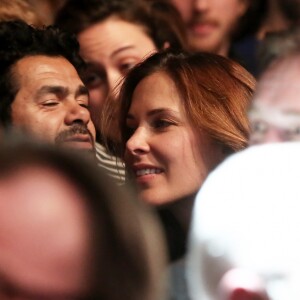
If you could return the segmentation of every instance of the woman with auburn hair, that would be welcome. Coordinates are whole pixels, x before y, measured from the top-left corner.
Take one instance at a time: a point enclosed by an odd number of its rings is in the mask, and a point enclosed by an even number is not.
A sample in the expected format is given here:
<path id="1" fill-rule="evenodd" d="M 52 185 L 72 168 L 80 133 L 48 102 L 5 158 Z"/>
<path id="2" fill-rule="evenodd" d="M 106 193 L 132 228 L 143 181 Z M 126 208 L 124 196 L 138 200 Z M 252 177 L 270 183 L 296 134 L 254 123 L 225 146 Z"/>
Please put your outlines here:
<path id="1" fill-rule="evenodd" d="M 130 71 L 121 87 L 120 96 L 120 127 L 122 138 L 122 153 L 130 179 L 136 184 L 141 200 L 157 208 L 161 215 L 166 229 L 169 245 L 170 256 L 172 260 L 181 257 L 185 251 L 186 234 L 188 230 L 193 203 L 196 194 L 208 174 L 223 160 L 230 154 L 246 147 L 248 143 L 249 126 L 246 112 L 255 86 L 255 80 L 243 67 L 230 59 L 213 54 L 205 53 L 187 54 L 167 50 L 160 53 L 156 53 Z"/>
<path id="2" fill-rule="evenodd" d="M 80 53 L 87 65 L 82 79 L 89 90 L 90 97 L 89 108 L 97 132 L 96 153 L 98 164 L 120 183 L 124 183 L 124 166 L 115 155 L 115 151 L 111 146 L 119 137 L 119 133 L 101 128 L 100 123 L 107 119 L 110 121 L 114 116 L 114 112 L 111 112 L 111 105 L 118 97 L 119 83 L 131 68 L 152 53 L 168 47 L 179 49 L 184 48 L 187 44 L 184 25 L 177 10 L 166 0 L 92 0 L 86 1 L 68 0 L 57 16 L 56 25 L 66 30 L 76 34 L 80 45 Z M 113 142 L 103 145 L 106 138 Z"/>

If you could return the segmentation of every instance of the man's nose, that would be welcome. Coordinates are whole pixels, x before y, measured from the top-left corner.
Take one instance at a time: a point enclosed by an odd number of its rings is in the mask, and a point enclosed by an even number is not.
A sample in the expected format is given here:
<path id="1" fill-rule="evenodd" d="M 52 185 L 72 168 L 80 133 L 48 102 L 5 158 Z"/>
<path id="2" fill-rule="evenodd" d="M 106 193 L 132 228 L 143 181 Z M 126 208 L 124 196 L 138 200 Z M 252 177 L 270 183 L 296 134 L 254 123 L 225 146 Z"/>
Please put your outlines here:
<path id="1" fill-rule="evenodd" d="M 75 100 L 70 103 L 68 103 L 66 110 L 67 110 L 65 119 L 65 123 L 68 125 L 72 125 L 74 123 L 82 123 L 86 125 L 89 123 L 90 119 L 90 114 L 87 108 L 83 106 Z"/>

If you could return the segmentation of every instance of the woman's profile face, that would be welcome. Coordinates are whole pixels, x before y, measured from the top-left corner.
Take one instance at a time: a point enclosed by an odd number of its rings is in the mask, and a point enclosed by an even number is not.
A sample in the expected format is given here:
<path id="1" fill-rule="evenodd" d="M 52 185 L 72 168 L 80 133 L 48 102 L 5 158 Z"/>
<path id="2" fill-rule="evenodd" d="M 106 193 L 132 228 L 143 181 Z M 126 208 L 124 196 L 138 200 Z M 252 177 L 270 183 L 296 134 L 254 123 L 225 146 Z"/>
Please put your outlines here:
<path id="1" fill-rule="evenodd" d="M 80 44 L 80 52 L 83 58 L 87 63 L 88 67 L 84 79 L 85 83 L 89 90 L 90 96 L 90 109 L 92 118 L 95 124 L 98 124 L 98 119 L 105 100 L 111 92 L 115 91 L 114 96 L 118 95 L 118 90 L 116 86 L 122 78 L 131 68 L 156 50 L 154 43 L 141 26 L 120 19 L 116 17 L 111 17 L 89 27 L 78 35 L 78 39 Z"/>
<path id="2" fill-rule="evenodd" d="M 216 165 L 222 155 L 219 147 L 203 131 L 194 129 L 189 121 L 183 108 L 182 100 L 174 83 L 169 76 L 159 71 L 143 79 L 137 86 L 133 94 L 131 105 L 128 112 L 126 122 L 129 138 L 126 145 L 125 156 L 125 161 L 129 170 L 140 190 L 142 200 L 154 205 L 162 205 L 194 195 L 198 190 L 211 169 Z"/>

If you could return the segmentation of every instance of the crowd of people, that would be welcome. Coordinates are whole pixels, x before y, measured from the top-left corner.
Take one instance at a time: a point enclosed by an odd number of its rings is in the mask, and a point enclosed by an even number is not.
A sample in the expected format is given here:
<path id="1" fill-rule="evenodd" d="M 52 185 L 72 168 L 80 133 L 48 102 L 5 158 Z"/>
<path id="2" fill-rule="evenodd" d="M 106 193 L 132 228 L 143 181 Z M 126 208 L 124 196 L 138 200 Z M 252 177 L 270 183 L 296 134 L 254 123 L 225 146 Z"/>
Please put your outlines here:
<path id="1" fill-rule="evenodd" d="M 1 0 L 0 11 L 0 299 L 22 299 L 193 300 L 296 300 L 300 297 L 298 220 L 299 196 L 297 181 L 300 132 L 300 113 L 297 94 L 300 78 L 300 1 L 296 0 L 65 0 Z"/>

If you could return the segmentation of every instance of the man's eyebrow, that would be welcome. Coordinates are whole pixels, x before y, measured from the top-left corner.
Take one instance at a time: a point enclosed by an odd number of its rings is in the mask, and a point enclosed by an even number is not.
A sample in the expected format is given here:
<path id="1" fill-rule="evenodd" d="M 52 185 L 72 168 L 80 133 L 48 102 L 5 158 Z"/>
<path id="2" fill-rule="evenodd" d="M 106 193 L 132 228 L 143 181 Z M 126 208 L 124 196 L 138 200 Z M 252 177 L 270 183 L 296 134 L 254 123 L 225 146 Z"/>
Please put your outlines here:
<path id="1" fill-rule="evenodd" d="M 77 98 L 79 96 L 89 96 L 89 92 L 87 87 L 83 85 L 80 85 L 77 89 L 75 93 L 75 98 Z"/>
<path id="2" fill-rule="evenodd" d="M 38 98 L 39 98 L 44 95 L 49 94 L 54 94 L 60 96 L 58 97 L 62 97 L 65 96 L 69 94 L 69 89 L 65 87 L 61 86 L 49 85 L 44 85 L 37 91 L 36 96 Z"/>
<path id="3" fill-rule="evenodd" d="M 59 97 L 63 98 L 70 94 L 70 89 L 66 87 L 62 86 L 48 85 L 44 85 L 46 86 L 43 86 L 38 90 L 36 94 L 36 98 L 39 98 L 44 95 L 49 94 L 54 94 L 58 96 Z M 80 95 L 84 95 L 88 96 L 89 94 L 88 90 L 84 85 L 80 85 L 76 90 L 75 95 L 75 97 L 82 96 Z"/>

